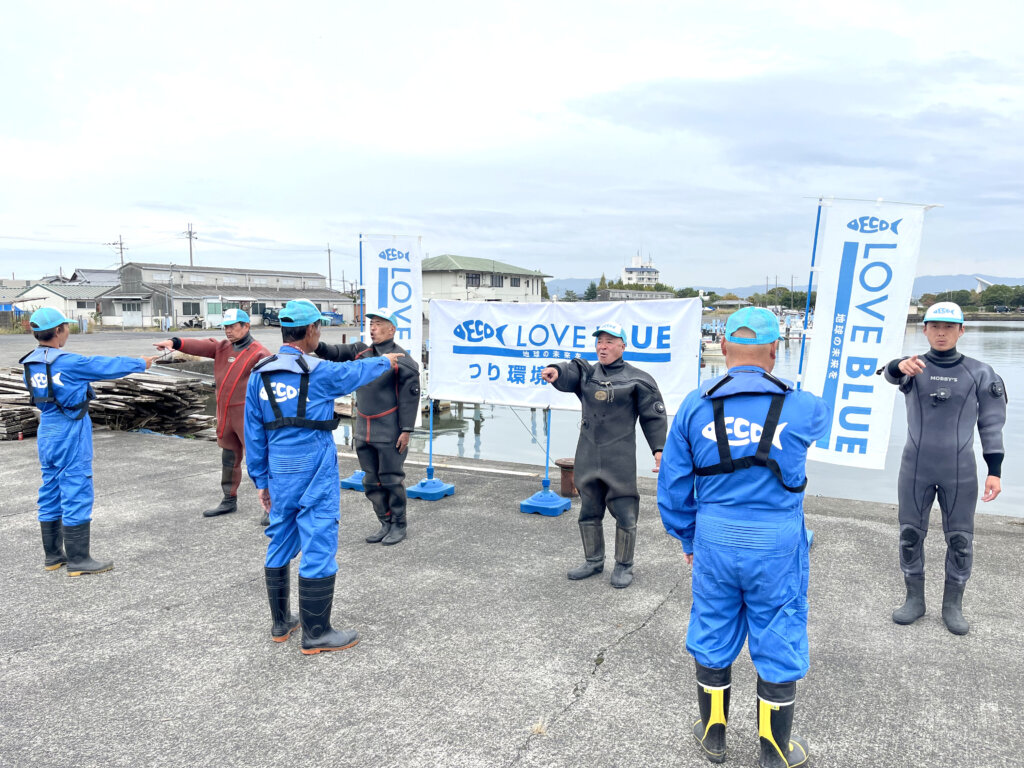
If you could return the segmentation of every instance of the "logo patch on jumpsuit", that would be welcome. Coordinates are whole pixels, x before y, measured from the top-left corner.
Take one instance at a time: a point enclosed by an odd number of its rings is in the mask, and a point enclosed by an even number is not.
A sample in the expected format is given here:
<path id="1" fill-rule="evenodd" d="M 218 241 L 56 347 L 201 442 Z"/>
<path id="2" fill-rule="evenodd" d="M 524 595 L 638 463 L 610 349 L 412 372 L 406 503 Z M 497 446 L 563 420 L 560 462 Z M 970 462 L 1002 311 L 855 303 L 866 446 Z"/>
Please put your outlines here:
<path id="1" fill-rule="evenodd" d="M 749 421 L 741 417 L 726 416 L 724 419 L 726 435 L 730 446 L 739 447 L 759 442 L 763 431 L 763 425 Z M 715 432 L 715 424 L 712 420 L 700 431 L 703 437 L 717 443 Z M 778 425 L 772 440 L 772 445 L 781 450 L 781 434 L 789 422 L 783 422 Z"/>

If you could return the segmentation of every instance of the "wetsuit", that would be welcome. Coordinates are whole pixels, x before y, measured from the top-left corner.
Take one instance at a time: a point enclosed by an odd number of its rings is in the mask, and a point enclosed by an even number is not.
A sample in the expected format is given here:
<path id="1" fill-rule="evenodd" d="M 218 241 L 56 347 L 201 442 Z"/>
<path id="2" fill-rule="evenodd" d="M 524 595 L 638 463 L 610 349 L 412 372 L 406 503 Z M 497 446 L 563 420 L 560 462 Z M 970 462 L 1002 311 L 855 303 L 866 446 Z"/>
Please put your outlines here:
<path id="1" fill-rule="evenodd" d="M 241 477 L 241 467 L 244 451 L 244 410 L 247 380 L 253 367 L 261 358 L 271 355 L 266 348 L 247 334 L 243 339 L 233 343 L 226 339 L 213 339 L 171 338 L 173 348 L 186 354 L 214 359 L 214 370 L 216 394 L 217 441 L 222 450 L 222 470 L 221 485 L 225 498 L 235 497 Z"/>
<path id="2" fill-rule="evenodd" d="M 638 419 L 652 453 L 663 450 L 667 426 L 666 411 L 657 384 L 648 373 L 619 359 L 609 365 L 595 364 L 577 358 L 572 361 L 550 365 L 560 372 L 553 385 L 559 391 L 576 393 L 582 404 L 581 427 L 575 457 L 574 482 L 581 496 L 579 523 L 587 561 L 604 560 L 602 522 L 606 506 L 617 522 L 615 559 L 618 564 L 632 566 L 639 504 L 636 473 L 636 424 Z"/>
<path id="3" fill-rule="evenodd" d="M 387 372 L 357 390 L 354 436 L 355 446 L 360 465 L 365 473 L 363 481 L 365 493 L 382 525 L 406 525 L 407 498 L 404 483 L 404 464 L 407 454 L 398 452 L 396 444 L 400 435 L 414 430 L 420 399 L 419 369 L 417 363 L 393 339 L 370 346 L 358 342 L 353 344 L 331 345 L 321 342 L 316 351 L 319 358 L 338 362 L 378 357 L 390 353 L 404 353 L 396 369 L 390 367 Z"/>
<path id="4" fill-rule="evenodd" d="M 885 378 L 898 386 L 906 397 L 908 432 L 898 480 L 900 539 L 900 565 L 906 579 L 924 579 L 924 545 L 932 503 L 938 497 L 947 547 L 945 571 L 947 581 L 963 586 L 970 577 L 973 560 L 973 529 L 978 490 L 977 466 L 973 449 L 975 425 L 978 429 L 989 476 L 1000 477 L 1003 452 L 1002 429 L 1005 421 L 1007 398 L 1003 382 L 989 365 L 963 355 L 954 348 L 946 351 L 931 350 L 923 356 L 926 368 L 915 376 L 905 376 L 898 367 L 903 358 L 891 361 L 884 369 Z"/>
<path id="5" fill-rule="evenodd" d="M 267 568 L 283 568 L 301 551 L 300 578 L 317 579 L 335 575 L 340 499 L 337 453 L 332 433 L 337 424 L 333 409 L 335 398 L 347 394 L 381 375 L 391 366 L 387 357 L 349 363 L 330 363 L 301 353 L 297 348 L 284 345 L 276 355 L 264 359 L 254 369 L 247 386 L 245 416 L 247 471 L 258 489 L 270 489 L 271 507 L 266 535 L 270 538 L 265 564 Z"/>
<path id="6" fill-rule="evenodd" d="M 26 385 L 41 413 L 37 442 L 43 480 L 38 497 L 38 519 L 42 522 L 63 520 L 64 529 L 90 522 L 94 497 L 92 478 L 93 445 L 92 440 L 92 424 L 88 411 L 88 401 L 94 398 L 90 382 L 100 380 L 115 379 L 147 369 L 142 358 L 96 356 L 88 357 L 41 345 L 19 361 L 24 367 Z"/>

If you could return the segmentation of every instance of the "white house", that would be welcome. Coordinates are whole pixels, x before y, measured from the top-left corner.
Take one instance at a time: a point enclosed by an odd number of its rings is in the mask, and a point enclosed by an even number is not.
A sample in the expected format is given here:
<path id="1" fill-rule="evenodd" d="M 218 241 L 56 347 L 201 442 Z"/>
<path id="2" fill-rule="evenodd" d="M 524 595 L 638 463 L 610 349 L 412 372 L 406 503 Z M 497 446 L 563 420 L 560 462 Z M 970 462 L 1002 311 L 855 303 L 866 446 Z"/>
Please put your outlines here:
<path id="1" fill-rule="evenodd" d="M 644 264 L 639 254 L 632 258 L 631 265 L 623 268 L 621 279 L 624 285 L 630 285 L 653 286 L 660 282 L 660 271 L 653 266 L 653 261 L 649 259 Z"/>
<path id="2" fill-rule="evenodd" d="M 112 288 L 108 285 L 101 285 L 62 283 L 37 284 L 24 289 L 13 301 L 21 310 L 30 312 L 42 307 L 52 307 L 62 312 L 65 316 L 79 321 L 83 329 L 85 321 L 91 320 L 99 305 L 103 294 Z"/>
<path id="3" fill-rule="evenodd" d="M 446 254 L 426 259 L 422 262 L 422 280 L 424 304 L 424 317 L 429 315 L 429 302 L 436 299 L 471 301 L 542 302 L 542 282 L 546 275 L 539 271 L 519 267 L 491 259 Z"/>

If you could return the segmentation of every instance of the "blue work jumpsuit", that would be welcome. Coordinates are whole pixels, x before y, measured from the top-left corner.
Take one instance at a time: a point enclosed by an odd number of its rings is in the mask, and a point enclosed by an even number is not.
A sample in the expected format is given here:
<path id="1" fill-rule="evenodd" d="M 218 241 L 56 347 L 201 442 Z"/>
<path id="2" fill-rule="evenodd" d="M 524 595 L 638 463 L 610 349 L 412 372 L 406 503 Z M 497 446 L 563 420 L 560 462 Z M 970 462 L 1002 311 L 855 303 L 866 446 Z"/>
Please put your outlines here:
<path id="1" fill-rule="evenodd" d="M 278 353 L 256 364 L 248 381 L 245 410 L 245 446 L 247 470 L 257 489 L 269 489 L 271 502 L 270 523 L 265 532 L 270 540 L 265 563 L 267 568 L 283 568 L 301 551 L 300 577 L 312 579 L 335 575 L 340 499 L 337 453 L 332 433 L 337 424 L 333 408 L 335 399 L 372 381 L 391 368 L 390 359 L 382 357 L 343 363 L 326 362 L 284 345 Z M 305 403 L 300 407 L 300 393 L 306 390 Z M 264 378 L 273 396 L 271 400 Z"/>
<path id="2" fill-rule="evenodd" d="M 140 358 L 126 357 L 84 356 L 52 347 L 41 346 L 22 358 L 27 386 L 35 404 L 41 411 L 37 442 L 43 480 L 38 495 L 38 519 L 42 522 L 62 520 L 64 528 L 74 527 L 90 522 L 94 498 L 92 462 L 93 458 L 92 424 L 88 411 L 88 401 L 94 397 L 89 383 L 99 380 L 117 379 L 132 373 L 146 371 L 145 361 Z"/>
<path id="3" fill-rule="evenodd" d="M 802 509 L 807 446 L 826 433 L 832 417 L 823 399 L 792 387 L 755 366 L 737 366 L 689 394 L 675 417 L 664 449 L 658 483 L 658 505 L 666 532 L 681 540 L 684 553 L 693 554 L 692 584 L 693 598 L 686 648 L 704 668 L 719 669 L 731 666 L 749 637 L 749 653 L 762 680 L 782 684 L 803 678 L 809 666 L 807 628 L 808 551 Z M 770 422 L 769 409 L 776 395 L 782 407 L 762 464 L 752 464 Z M 727 443 L 720 447 L 714 401 L 723 410 L 722 427 Z"/>

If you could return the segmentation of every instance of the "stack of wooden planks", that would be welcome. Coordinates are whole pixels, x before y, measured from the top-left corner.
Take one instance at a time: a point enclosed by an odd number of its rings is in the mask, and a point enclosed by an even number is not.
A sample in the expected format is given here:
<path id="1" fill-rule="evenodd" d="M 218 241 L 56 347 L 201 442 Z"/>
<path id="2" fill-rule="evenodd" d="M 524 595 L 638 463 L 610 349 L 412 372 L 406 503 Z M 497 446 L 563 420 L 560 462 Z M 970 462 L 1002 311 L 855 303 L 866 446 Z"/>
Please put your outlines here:
<path id="1" fill-rule="evenodd" d="M 192 378 L 177 378 L 141 372 L 117 380 L 94 382 L 93 387 L 98 397 L 89 404 L 92 421 L 119 430 L 146 429 L 166 434 L 193 435 L 214 427 L 215 417 L 201 413 L 214 388 L 206 383 Z M 38 411 L 30 405 L 20 368 L 0 369 L 0 440 L 17 439 L 19 431 L 25 436 L 35 435 L 38 423 Z"/>

